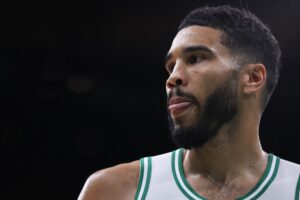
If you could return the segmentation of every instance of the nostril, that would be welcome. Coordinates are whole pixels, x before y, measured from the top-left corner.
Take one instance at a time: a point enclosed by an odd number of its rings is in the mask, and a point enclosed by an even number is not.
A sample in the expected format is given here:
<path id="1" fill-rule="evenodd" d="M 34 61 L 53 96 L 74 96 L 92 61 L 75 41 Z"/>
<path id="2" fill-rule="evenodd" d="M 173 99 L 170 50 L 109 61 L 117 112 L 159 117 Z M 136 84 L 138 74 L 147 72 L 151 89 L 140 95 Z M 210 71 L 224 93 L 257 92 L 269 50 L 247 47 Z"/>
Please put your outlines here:
<path id="1" fill-rule="evenodd" d="M 172 88 L 176 86 L 170 83 L 171 82 L 167 82 L 167 84 L 166 84 L 168 88 Z"/>
<path id="2" fill-rule="evenodd" d="M 176 83 L 177 86 L 182 84 L 182 80 L 180 79 L 176 79 L 175 83 Z"/>

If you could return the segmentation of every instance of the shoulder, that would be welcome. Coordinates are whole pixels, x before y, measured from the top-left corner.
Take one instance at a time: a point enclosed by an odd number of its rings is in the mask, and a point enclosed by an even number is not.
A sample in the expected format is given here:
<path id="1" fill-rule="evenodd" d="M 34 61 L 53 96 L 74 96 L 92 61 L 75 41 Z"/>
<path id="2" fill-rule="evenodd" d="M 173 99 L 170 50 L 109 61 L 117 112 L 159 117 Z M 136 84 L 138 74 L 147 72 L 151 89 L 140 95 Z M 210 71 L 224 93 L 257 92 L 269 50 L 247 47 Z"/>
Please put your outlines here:
<path id="1" fill-rule="evenodd" d="M 135 194 L 137 187 L 139 179 L 139 170 L 140 166 L 139 161 L 135 161 L 130 163 L 122 164 L 109 168 L 98 171 L 91 175 L 87 180 L 79 196 L 78 200 L 102 200 L 109 199 L 111 200 L 116 199 L 120 200 L 121 199 L 134 199 Z"/>

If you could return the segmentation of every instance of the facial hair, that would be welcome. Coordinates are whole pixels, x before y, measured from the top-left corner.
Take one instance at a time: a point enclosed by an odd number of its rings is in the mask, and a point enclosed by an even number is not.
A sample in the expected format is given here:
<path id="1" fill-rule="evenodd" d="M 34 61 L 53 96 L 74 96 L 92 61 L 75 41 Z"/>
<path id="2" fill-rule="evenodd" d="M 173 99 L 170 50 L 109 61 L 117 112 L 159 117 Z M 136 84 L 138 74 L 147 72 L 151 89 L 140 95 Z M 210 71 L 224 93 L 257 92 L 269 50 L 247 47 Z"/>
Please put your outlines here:
<path id="1" fill-rule="evenodd" d="M 201 105 L 199 101 L 192 95 L 184 92 L 178 87 L 171 91 L 168 98 L 175 94 L 177 96 L 186 98 L 192 101 L 196 108 L 196 121 L 191 125 L 187 127 L 175 126 L 174 122 L 169 112 L 168 111 L 169 127 L 171 132 L 171 136 L 173 141 L 178 147 L 187 149 L 196 148 L 200 148 L 210 140 L 214 138 L 217 134 L 220 128 L 226 123 L 233 119 L 237 112 L 237 98 L 236 94 L 237 88 L 237 77 L 233 75 L 236 73 L 234 71 L 231 76 L 207 98 L 206 102 L 203 108 L 201 110 Z"/>

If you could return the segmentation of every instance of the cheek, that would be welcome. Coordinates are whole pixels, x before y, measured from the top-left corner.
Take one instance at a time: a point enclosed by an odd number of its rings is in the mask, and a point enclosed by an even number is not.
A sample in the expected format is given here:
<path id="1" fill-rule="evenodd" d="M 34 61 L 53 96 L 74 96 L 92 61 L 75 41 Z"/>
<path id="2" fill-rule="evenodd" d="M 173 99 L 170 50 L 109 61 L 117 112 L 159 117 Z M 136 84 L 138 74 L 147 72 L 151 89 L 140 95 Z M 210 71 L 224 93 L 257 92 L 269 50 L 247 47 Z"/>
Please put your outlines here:
<path id="1" fill-rule="evenodd" d="M 193 70 L 191 72 L 192 75 L 190 81 L 190 86 L 195 96 L 202 105 L 203 103 L 203 102 L 206 98 L 214 89 L 216 85 L 216 80 L 215 76 L 211 73 L 200 73 L 199 71 Z"/>

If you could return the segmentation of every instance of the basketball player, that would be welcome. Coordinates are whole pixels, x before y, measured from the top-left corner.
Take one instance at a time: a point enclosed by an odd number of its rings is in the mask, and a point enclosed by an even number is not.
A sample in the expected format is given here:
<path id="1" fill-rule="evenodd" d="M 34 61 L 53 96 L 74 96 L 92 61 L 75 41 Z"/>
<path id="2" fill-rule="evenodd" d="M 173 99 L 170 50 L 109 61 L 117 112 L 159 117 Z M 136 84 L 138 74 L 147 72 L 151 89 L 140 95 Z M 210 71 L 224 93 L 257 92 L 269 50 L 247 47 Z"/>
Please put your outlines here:
<path id="1" fill-rule="evenodd" d="M 205 7 L 197 9 L 188 14 L 182 22 L 166 57 L 165 67 L 169 74 L 166 84 L 166 89 L 168 96 L 168 108 L 172 138 L 179 148 L 173 152 L 146 158 L 131 163 L 123 164 L 97 172 L 89 177 L 79 196 L 80 200 L 174 200 L 199 199 L 220 200 L 251 200 L 255 199 L 264 200 L 299 200 L 300 182 L 300 165 L 285 160 L 263 150 L 259 138 L 259 127 L 262 114 L 277 84 L 281 64 L 280 60 L 281 52 L 277 41 L 268 28 L 255 16 L 248 11 L 227 6 Z"/>

